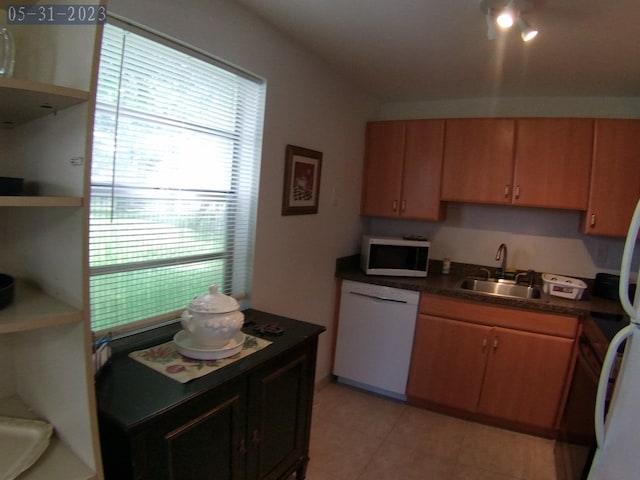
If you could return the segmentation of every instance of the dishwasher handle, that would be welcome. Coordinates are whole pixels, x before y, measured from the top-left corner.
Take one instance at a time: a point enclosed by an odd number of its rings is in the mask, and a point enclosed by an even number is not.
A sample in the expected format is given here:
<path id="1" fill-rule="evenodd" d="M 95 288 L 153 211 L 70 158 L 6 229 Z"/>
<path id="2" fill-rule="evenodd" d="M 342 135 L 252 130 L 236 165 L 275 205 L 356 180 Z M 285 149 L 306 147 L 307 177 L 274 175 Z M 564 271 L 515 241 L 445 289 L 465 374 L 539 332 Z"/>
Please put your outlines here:
<path id="1" fill-rule="evenodd" d="M 407 304 L 408 302 L 405 300 L 395 299 L 382 296 L 376 295 L 367 294 L 353 291 L 349 291 L 350 294 L 358 296 L 364 297 L 381 301 L 388 302 Z"/>

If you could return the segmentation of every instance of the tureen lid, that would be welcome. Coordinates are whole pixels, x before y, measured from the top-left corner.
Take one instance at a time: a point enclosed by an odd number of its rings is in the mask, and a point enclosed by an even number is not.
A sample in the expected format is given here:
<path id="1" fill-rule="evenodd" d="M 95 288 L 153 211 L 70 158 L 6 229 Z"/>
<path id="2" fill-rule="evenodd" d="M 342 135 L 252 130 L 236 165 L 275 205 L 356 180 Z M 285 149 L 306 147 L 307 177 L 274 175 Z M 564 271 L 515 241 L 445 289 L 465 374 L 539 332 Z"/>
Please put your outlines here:
<path id="1" fill-rule="evenodd" d="M 191 302 L 188 307 L 190 311 L 198 313 L 210 313 L 214 314 L 219 313 L 226 313 L 239 310 L 239 303 L 233 298 L 218 292 L 218 285 L 213 285 L 209 288 L 209 292 L 195 297 Z"/>

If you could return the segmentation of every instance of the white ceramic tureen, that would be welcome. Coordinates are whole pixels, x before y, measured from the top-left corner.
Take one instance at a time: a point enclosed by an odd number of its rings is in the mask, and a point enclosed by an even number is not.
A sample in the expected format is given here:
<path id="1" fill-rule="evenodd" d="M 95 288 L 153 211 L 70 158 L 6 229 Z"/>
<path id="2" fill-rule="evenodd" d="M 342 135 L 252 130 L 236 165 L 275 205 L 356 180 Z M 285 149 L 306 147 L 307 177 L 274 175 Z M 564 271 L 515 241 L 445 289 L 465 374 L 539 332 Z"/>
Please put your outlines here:
<path id="1" fill-rule="evenodd" d="M 244 322 L 244 316 L 240 309 L 238 302 L 233 298 L 218 292 L 218 286 L 212 285 L 207 293 L 200 295 L 193 299 L 181 316 L 181 323 L 184 329 L 189 332 L 195 343 L 205 348 L 220 349 L 226 345 L 242 327 Z"/>

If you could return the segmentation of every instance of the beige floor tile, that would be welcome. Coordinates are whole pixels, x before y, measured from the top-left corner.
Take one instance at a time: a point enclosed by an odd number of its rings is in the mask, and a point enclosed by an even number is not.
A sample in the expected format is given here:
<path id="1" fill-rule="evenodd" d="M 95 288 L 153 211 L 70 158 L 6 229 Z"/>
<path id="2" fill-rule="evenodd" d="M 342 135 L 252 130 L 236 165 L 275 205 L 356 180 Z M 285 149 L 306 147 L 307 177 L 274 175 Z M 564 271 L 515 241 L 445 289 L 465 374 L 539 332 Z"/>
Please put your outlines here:
<path id="1" fill-rule="evenodd" d="M 555 440 L 547 439 L 539 438 L 541 439 L 534 439 L 535 451 L 534 462 L 532 466 L 532 480 L 556 480 L 555 461 L 554 452 Z"/>
<path id="2" fill-rule="evenodd" d="M 382 439 L 378 438 L 348 427 L 344 427 L 331 422 L 315 421 L 312 427 L 310 446 L 310 458 L 308 480 L 352 480 L 358 478 L 382 443 Z"/>
<path id="3" fill-rule="evenodd" d="M 450 480 L 455 466 L 455 461 L 426 454 L 418 450 L 404 447 L 394 443 L 385 442 L 377 452 L 372 460 L 367 466 L 362 476 L 358 477 L 358 480 L 376 480 L 380 479 L 389 480 Z"/>
<path id="4" fill-rule="evenodd" d="M 474 424 L 473 428 L 468 431 L 458 460 L 461 464 L 521 479 L 529 480 L 533 478 L 536 462 L 536 444 L 539 439 L 535 437 L 479 424 Z"/>
<path id="5" fill-rule="evenodd" d="M 389 436 L 387 441 L 406 447 L 410 447 L 426 454 L 452 459 L 457 459 L 463 444 L 465 434 L 471 427 L 469 422 L 431 412 L 427 410 L 407 406 Z"/>
<path id="6" fill-rule="evenodd" d="M 311 459 L 305 480 L 556 480 L 553 459 L 553 441 L 465 421 L 410 406 L 400 402 L 364 392 L 341 384 L 328 384 L 315 393 L 310 452 Z"/>
<path id="7" fill-rule="evenodd" d="M 347 428 L 356 430 L 378 438 L 383 438 L 387 436 L 406 407 L 403 403 L 364 392 L 350 387 L 337 384 L 330 384 L 319 391 L 314 406 L 313 421 L 330 422 Z"/>

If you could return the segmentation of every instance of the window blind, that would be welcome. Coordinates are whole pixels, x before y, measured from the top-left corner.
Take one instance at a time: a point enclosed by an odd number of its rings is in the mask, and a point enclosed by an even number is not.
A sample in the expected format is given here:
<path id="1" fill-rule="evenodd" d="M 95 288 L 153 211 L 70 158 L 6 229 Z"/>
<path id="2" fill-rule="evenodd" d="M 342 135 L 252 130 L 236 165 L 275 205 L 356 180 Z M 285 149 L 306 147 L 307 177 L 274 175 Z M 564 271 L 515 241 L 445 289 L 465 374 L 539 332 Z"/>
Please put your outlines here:
<path id="1" fill-rule="evenodd" d="M 94 124 L 89 237 L 91 321 L 93 331 L 124 330 L 175 317 L 196 296 L 215 283 L 223 293 L 245 298 L 250 289 L 259 175 L 265 86 L 262 81 L 223 66 L 181 46 L 168 46 L 166 41 L 108 24 L 104 30 L 101 52 Z"/>

